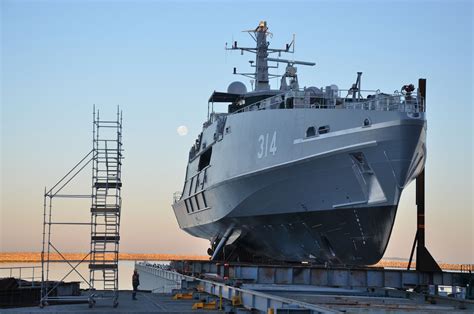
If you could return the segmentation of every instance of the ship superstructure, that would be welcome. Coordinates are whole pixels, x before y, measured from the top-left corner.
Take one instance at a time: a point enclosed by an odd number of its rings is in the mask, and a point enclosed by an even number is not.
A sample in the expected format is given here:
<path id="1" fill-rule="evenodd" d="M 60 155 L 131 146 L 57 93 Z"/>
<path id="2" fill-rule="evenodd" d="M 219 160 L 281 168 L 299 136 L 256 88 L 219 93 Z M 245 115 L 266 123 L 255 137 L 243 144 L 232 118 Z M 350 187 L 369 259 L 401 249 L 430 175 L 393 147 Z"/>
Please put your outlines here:
<path id="1" fill-rule="evenodd" d="M 423 102 L 413 84 L 404 85 L 401 90 L 390 94 L 361 89 L 361 72 L 357 73 L 356 82 L 346 91 L 333 84 L 325 87 L 300 87 L 296 65 L 314 66 L 314 63 L 269 57 L 273 54 L 293 53 L 294 40 L 283 49 L 271 49 L 267 40 L 269 34 L 266 22 L 261 22 L 256 29 L 248 31 L 257 44 L 255 48 L 239 47 L 236 41 L 227 49 L 256 53 L 255 62 L 249 62 L 255 71 L 251 73 L 237 73 L 252 78 L 252 90 L 248 92 L 244 83 L 232 82 L 226 92 L 214 92 L 209 99 L 209 113 L 202 130 L 190 151 L 183 191 L 175 194 L 173 208 L 180 227 L 191 235 L 208 239 L 211 244 L 208 252 L 212 259 L 247 261 L 265 260 L 362 265 L 374 264 L 381 259 L 388 242 L 402 191 L 423 169 L 426 156 L 425 142 L 426 124 Z M 277 89 L 271 89 L 269 69 L 281 64 L 287 66 Z M 214 112 L 214 103 L 228 103 L 228 113 Z"/>

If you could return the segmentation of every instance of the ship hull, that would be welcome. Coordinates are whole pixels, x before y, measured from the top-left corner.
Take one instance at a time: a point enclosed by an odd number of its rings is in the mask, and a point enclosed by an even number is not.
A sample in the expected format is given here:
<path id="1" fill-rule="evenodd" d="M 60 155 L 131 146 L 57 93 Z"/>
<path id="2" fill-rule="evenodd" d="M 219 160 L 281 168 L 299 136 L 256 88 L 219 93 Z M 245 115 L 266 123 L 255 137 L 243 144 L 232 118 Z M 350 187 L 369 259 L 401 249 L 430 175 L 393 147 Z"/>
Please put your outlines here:
<path id="1" fill-rule="evenodd" d="M 236 206 L 223 218 L 208 224 L 201 224 L 185 228 L 187 232 L 193 235 L 210 239 L 215 235 L 222 235 L 230 225 L 241 235 L 234 242 L 223 250 L 222 259 L 237 259 L 241 261 L 261 259 L 271 259 L 289 262 L 308 261 L 319 263 L 329 262 L 337 264 L 368 265 L 378 262 L 382 257 L 389 239 L 395 217 L 400 189 L 395 188 L 393 194 L 370 204 L 354 169 L 350 153 L 354 151 L 350 151 L 324 158 L 312 158 L 296 164 L 257 173 L 224 183 L 206 191 L 207 199 L 214 204 L 223 204 L 235 202 Z M 390 173 L 381 185 L 393 187 L 393 175 Z M 206 211 L 195 213 L 202 215 Z M 391 205 L 387 199 L 391 198 Z"/>
<path id="2" fill-rule="evenodd" d="M 242 217 L 238 219 L 227 218 L 220 222 L 223 226 L 232 224 L 242 234 L 236 241 L 224 248 L 222 258 L 229 260 L 249 261 L 262 260 L 272 260 L 288 262 L 300 262 L 304 261 L 321 264 L 327 263 L 353 265 L 371 265 L 376 263 L 382 258 L 389 239 L 398 206 L 387 206 L 361 207 L 355 209 L 349 208 L 333 209 L 317 211 Z"/>
<path id="3" fill-rule="evenodd" d="M 289 128 L 298 132 L 288 134 L 288 151 L 292 153 L 289 157 L 268 165 L 255 165 L 255 170 L 229 175 L 230 171 L 210 169 L 202 183 L 199 188 L 190 181 L 190 188 L 186 184 L 183 192 L 191 191 L 172 206 L 181 228 L 190 234 L 218 243 L 227 231 L 230 235 L 219 255 L 221 259 L 253 260 L 263 258 L 283 261 L 369 265 L 378 262 L 382 257 L 389 240 L 402 190 L 423 168 L 425 160 L 425 119 L 401 119 L 397 116 L 365 129 L 336 130 L 331 135 L 299 140 L 298 135 L 304 133 L 306 126 Z M 205 193 L 207 207 L 191 212 L 184 200 L 193 198 L 193 191 Z M 274 128 L 284 129 L 279 123 L 277 115 L 270 122 Z M 380 115 L 370 117 L 371 121 L 382 120 Z M 336 115 L 333 121 L 350 120 Z M 225 179 L 212 180 L 224 173 Z M 235 131 L 238 122 L 230 120 Z M 219 164 L 211 162 L 211 167 L 219 168 Z M 289 116 L 292 121 L 304 120 Z M 283 148 L 280 141 L 278 150 Z M 363 117 L 374 113 L 365 113 Z"/>

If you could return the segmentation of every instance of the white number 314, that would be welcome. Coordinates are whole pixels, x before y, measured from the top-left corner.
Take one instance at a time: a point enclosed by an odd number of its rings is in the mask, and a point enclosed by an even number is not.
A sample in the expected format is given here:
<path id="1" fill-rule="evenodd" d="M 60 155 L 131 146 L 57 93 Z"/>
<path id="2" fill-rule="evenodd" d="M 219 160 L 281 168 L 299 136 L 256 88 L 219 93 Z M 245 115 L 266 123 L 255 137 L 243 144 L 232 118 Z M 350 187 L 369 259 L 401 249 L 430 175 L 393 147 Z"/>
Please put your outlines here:
<path id="1" fill-rule="evenodd" d="M 269 137 L 270 137 L 269 133 L 260 135 L 258 139 L 259 147 L 257 154 L 257 156 L 259 159 L 263 157 L 267 157 L 269 152 L 270 153 L 274 156 L 277 150 L 276 143 L 276 138 L 277 134 L 275 130 L 271 139 L 271 142 L 269 142 Z"/>

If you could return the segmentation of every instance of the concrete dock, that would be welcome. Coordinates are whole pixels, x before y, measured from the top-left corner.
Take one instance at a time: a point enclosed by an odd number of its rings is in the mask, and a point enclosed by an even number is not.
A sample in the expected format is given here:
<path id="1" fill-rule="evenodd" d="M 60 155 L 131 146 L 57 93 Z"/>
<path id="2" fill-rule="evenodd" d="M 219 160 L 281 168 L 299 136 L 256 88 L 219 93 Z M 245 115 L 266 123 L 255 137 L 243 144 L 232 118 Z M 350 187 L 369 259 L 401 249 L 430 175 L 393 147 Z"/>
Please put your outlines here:
<path id="1" fill-rule="evenodd" d="M 97 299 L 95 304 L 91 309 L 88 303 L 72 304 L 48 305 L 43 308 L 38 306 L 7 309 L 0 309 L 0 313 L 276 313 L 389 313 L 474 313 L 474 300 L 469 300 L 464 296 L 450 297 L 437 294 L 430 294 L 426 289 L 434 286 L 450 284 L 453 288 L 467 278 L 464 273 L 445 273 L 429 276 L 423 273 L 377 269 L 323 269 L 311 266 L 267 265 L 236 265 L 202 262 L 185 262 L 184 271 L 147 263 L 137 263 L 134 268 L 140 273 L 140 291 L 137 295 L 138 301 L 132 300 L 132 291 L 119 291 L 118 307 L 114 308 L 112 299 Z M 98 297 L 102 293 L 97 291 Z"/>
<path id="2" fill-rule="evenodd" d="M 409 297 L 403 296 L 401 292 L 398 296 L 394 293 L 390 296 L 369 296 L 362 291 L 346 289 L 329 289 L 325 287 L 311 287 L 295 285 L 243 285 L 243 289 L 254 290 L 257 295 L 264 294 L 274 299 L 292 300 L 299 304 L 309 304 L 318 309 L 300 313 L 442 313 L 474 313 L 474 302 L 470 301 L 461 302 L 440 297 L 430 299 Z M 172 293 L 163 293 L 138 292 L 136 301 L 132 300 L 132 291 L 120 291 L 118 308 L 113 308 L 110 300 L 98 300 L 93 308 L 89 308 L 88 303 L 76 304 L 50 305 L 43 308 L 37 307 L 27 307 L 7 309 L 0 309 L 0 313 L 30 313 L 34 314 L 45 313 L 171 313 L 198 313 L 202 314 L 215 313 L 226 313 L 222 310 L 193 310 L 193 305 L 200 301 L 196 298 L 175 300 Z M 263 313 L 255 308 L 253 312 L 241 306 L 231 309 L 236 313 Z M 198 295 L 204 296 L 203 292 Z"/>
<path id="3" fill-rule="evenodd" d="M 199 294 L 205 292 L 215 299 L 220 296 L 228 302 L 238 297 L 241 310 L 251 310 L 255 313 L 277 313 L 281 310 L 297 310 L 301 313 L 337 313 L 345 312 L 354 313 L 398 313 L 402 312 L 425 313 L 474 313 L 474 301 L 463 298 L 459 298 L 415 292 L 413 288 L 421 287 L 428 288 L 428 283 L 451 284 L 455 285 L 461 282 L 457 274 L 445 273 L 425 279 L 426 274 L 413 272 L 412 276 L 402 271 L 385 270 L 381 269 L 359 270 L 339 269 L 335 270 L 325 269 L 324 276 L 319 276 L 323 269 L 307 267 L 239 265 L 222 265 L 214 269 L 207 268 L 212 264 L 202 263 L 186 263 L 187 276 L 173 270 L 168 270 L 148 264 L 136 264 L 135 268 L 139 271 L 141 277 L 150 287 L 163 285 L 163 281 L 181 283 L 181 291 L 192 291 Z M 405 285 L 405 289 L 397 288 Z M 413 289 L 406 289 L 410 285 Z M 200 272 L 194 272 L 199 268 Z"/>
<path id="4" fill-rule="evenodd" d="M 111 300 L 98 300 L 96 304 L 93 308 L 89 308 L 88 303 L 76 304 L 51 305 L 43 308 L 37 307 L 27 307 L 7 309 L 0 309 L 0 313 L 36 313 L 34 314 L 43 313 L 129 313 L 206 313 L 223 313 L 223 311 L 213 310 L 214 311 L 192 310 L 192 307 L 196 300 L 173 300 L 173 294 L 168 294 L 156 293 L 138 292 L 136 301 L 132 300 L 132 291 L 120 291 L 119 296 L 119 306 L 113 309 Z"/>
<path id="5" fill-rule="evenodd" d="M 34 307 L 7 309 L 0 309 L 0 313 L 30 313 L 34 314 L 43 313 L 148 313 L 198 313 L 202 314 L 215 313 L 224 313 L 224 311 L 214 310 L 193 310 L 192 307 L 198 300 L 173 300 L 172 294 L 143 293 L 139 293 L 137 302 L 132 300 L 130 291 L 120 291 L 119 306 L 116 308 L 111 307 L 110 300 L 104 301 L 98 301 L 94 308 L 89 308 L 87 304 L 73 304 L 51 305 L 44 308 Z M 358 313 L 447 313 L 472 313 L 472 308 L 464 309 L 460 309 L 452 305 L 433 304 L 400 298 L 379 298 L 359 296 L 338 295 L 338 294 L 329 295 L 317 294 L 308 292 L 304 293 L 291 291 L 281 292 L 274 292 L 271 294 L 283 296 L 315 304 L 322 305 L 335 312 Z M 242 312 L 251 313 L 246 311 L 242 309 Z"/>

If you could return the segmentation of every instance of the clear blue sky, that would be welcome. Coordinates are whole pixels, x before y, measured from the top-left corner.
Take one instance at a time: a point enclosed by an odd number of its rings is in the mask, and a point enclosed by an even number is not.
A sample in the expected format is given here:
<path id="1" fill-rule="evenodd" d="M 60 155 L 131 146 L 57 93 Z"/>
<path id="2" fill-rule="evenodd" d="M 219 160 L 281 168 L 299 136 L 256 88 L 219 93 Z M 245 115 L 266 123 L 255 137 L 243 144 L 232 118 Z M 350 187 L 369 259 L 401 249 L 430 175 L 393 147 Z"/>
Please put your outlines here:
<path id="1" fill-rule="evenodd" d="M 363 88 L 392 92 L 407 83 L 416 83 L 419 77 L 427 77 L 428 135 L 427 190 L 427 242 L 435 258 L 449 262 L 474 263 L 473 206 L 473 1 L 396 1 L 254 2 L 78 1 L 2 1 L 1 6 L 1 194 L 0 251 L 22 251 L 41 250 L 42 196 L 44 186 L 50 186 L 91 148 L 91 120 L 92 104 L 97 104 L 103 114 L 113 116 L 117 104 L 124 111 L 124 200 L 121 249 L 127 252 L 204 253 L 208 242 L 192 238 L 179 230 L 170 206 L 173 192 L 182 189 L 188 150 L 206 117 L 208 97 L 213 90 L 224 90 L 231 81 L 239 79 L 231 75 L 233 66 L 245 71 L 252 56 L 224 52 L 224 44 L 236 39 L 242 44 L 252 44 L 251 40 L 242 30 L 255 27 L 260 20 L 267 20 L 273 35 L 271 47 L 282 47 L 296 34 L 296 59 L 317 62 L 314 68 L 299 68 L 301 86 L 337 84 L 341 89 L 350 87 L 357 71 L 363 71 Z M 404 192 L 386 257 L 408 257 L 415 230 L 414 185 Z M 59 244 L 64 250 L 75 251 L 82 249 L 69 235 L 75 232 L 61 230 Z M 88 215 L 88 203 L 80 206 L 64 206 L 64 217 Z M 184 124 L 190 129 L 187 136 L 177 136 L 176 127 Z M 78 188 L 88 189 L 87 173 Z"/>

